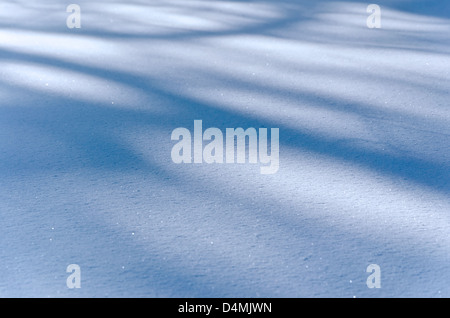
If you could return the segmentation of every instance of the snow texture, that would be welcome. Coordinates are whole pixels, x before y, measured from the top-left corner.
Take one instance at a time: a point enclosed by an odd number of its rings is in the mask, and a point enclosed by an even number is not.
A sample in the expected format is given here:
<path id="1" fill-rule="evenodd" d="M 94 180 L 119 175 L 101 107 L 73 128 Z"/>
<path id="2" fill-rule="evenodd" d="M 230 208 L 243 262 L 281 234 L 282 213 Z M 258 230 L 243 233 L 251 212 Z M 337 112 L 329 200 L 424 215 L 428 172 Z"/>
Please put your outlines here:
<path id="1" fill-rule="evenodd" d="M 240 1 L 173 0 L 77 1 L 81 8 L 81 29 L 66 27 L 68 3 L 52 0 L 35 2 L 21 0 L 0 2 L 0 297 L 450 297 L 450 95 L 450 1 L 376 0 L 381 9 L 381 29 L 367 28 L 367 3 L 359 1 L 254 0 Z M 280 128 L 280 166 L 277 174 L 260 175 L 260 164 L 174 164 L 171 158 L 171 132 L 179 126 L 192 130 L 195 119 L 203 120 L 204 128 Z M 78 264 L 81 269 L 81 289 L 66 287 L 67 265 Z M 367 288 L 368 265 L 377 263 L 381 270 L 381 288 Z"/>

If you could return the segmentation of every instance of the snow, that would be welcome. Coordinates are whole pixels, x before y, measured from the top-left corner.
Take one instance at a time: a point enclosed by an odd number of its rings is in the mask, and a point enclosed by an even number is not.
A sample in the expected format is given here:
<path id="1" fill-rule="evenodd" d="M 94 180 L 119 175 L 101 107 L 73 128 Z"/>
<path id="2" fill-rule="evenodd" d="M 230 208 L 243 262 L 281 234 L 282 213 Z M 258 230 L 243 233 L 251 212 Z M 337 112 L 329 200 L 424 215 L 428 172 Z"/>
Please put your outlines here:
<path id="1" fill-rule="evenodd" d="M 246 1 L 169 0 L 165 1 L 77 1 L 81 8 L 81 29 L 66 28 L 66 5 L 54 0 L 30 4 L 26 1 L 2 1 L 0 10 L 0 297 L 450 297 L 450 262 L 450 91 L 450 3 L 446 1 L 380 0 L 382 29 L 369 29 L 366 25 L 368 3 L 357 1 L 250 0 Z M 170 155 L 174 143 L 170 138 L 172 130 L 182 126 L 192 131 L 195 119 L 202 120 L 204 127 L 280 128 L 280 165 L 277 174 L 261 175 L 256 164 L 173 164 Z M 66 267 L 77 263 L 81 269 L 81 289 L 68 289 Z M 368 265 L 377 263 L 381 270 L 381 288 L 367 288 Z"/>

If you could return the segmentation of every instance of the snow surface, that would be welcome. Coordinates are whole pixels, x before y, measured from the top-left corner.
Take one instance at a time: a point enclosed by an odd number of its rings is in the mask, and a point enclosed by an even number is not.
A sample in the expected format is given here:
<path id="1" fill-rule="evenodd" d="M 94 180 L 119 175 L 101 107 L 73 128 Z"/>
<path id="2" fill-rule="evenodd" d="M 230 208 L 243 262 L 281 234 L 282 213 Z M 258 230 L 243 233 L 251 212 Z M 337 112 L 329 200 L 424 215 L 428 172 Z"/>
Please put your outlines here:
<path id="1" fill-rule="evenodd" d="M 366 25 L 368 3 L 357 1 L 310 1 L 276 0 L 220 1 L 186 0 L 77 1 L 81 8 L 82 29 L 67 29 L 67 3 L 54 0 L 33 2 L 21 0 L 0 2 L 0 297 L 450 297 L 450 93 L 450 1 L 376 0 L 382 11 L 382 29 L 369 29 Z M 179 126 L 193 130 L 194 119 L 202 119 L 204 127 L 280 128 L 280 170 L 274 175 L 260 175 L 259 164 L 174 164 L 171 159 L 171 132 Z M 69 289 L 66 285 L 68 264 L 81 266 L 81 289 Z M 377 263 L 381 269 L 381 288 L 368 289 L 366 267 Z"/>

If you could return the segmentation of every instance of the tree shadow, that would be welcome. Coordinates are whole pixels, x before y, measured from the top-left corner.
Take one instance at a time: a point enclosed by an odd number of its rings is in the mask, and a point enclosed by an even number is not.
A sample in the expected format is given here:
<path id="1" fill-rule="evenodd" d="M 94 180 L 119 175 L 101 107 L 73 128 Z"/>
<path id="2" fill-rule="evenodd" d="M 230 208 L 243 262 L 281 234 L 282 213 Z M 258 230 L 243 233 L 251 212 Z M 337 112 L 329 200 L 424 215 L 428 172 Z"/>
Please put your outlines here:
<path id="1" fill-rule="evenodd" d="M 29 151 L 14 153 L 21 145 L 2 147 L 0 174 L 10 181 L 20 168 L 22 177 L 51 172 L 71 172 L 78 171 L 116 173 L 139 173 L 162 185 L 176 188 L 182 194 L 198 193 L 197 200 L 203 202 L 213 201 L 220 206 L 214 213 L 228 212 L 226 207 L 240 202 L 251 219 L 261 217 L 265 223 L 280 225 L 286 237 L 300 243 L 308 240 L 320 242 L 318 249 L 328 250 L 334 248 L 338 251 L 332 255 L 331 264 L 344 264 L 342 257 L 352 247 L 364 255 L 362 264 L 375 257 L 368 251 L 386 251 L 382 259 L 394 266 L 403 262 L 416 264 L 416 268 L 425 267 L 432 260 L 439 265 L 443 259 L 434 254 L 427 260 L 417 261 L 417 255 L 424 253 L 423 248 L 414 249 L 416 242 L 410 242 L 411 252 L 399 255 L 395 253 L 404 248 L 387 239 L 388 247 L 380 247 L 380 236 L 334 227 L 322 219 L 304 215 L 312 207 L 306 203 L 300 206 L 283 201 L 276 206 L 264 197 L 256 204 L 248 193 L 225 195 L 226 191 L 244 181 L 216 171 L 215 175 L 222 174 L 229 184 L 206 178 L 210 185 L 203 184 L 204 174 L 215 167 L 188 167 L 185 171 L 170 166 L 170 132 L 177 127 L 192 127 L 193 119 L 202 119 L 206 124 L 223 129 L 230 127 L 280 127 L 280 149 L 294 149 L 296 153 L 308 153 L 365 169 L 383 177 L 403 180 L 446 196 L 449 191 L 449 161 L 437 161 L 414 153 L 404 154 L 401 144 L 397 152 L 384 152 L 370 145 L 357 143 L 353 140 L 314 134 L 300 123 L 295 127 L 279 119 L 227 107 L 226 103 L 190 95 L 176 82 L 161 81 L 160 74 L 145 74 L 93 65 L 89 63 L 22 51 L 3 47 L 0 52 L 1 63 L 39 65 L 62 74 L 70 71 L 115 83 L 119 87 L 130 87 L 144 96 L 144 101 L 152 104 L 137 110 L 121 104 L 112 107 L 106 95 L 97 103 L 56 91 L 49 93 L 28 85 L 25 80 L 2 78 L 1 83 L 14 96 L 26 95 L 23 100 L 10 98 L 0 108 L 4 131 L 3 140 L 21 137 L 22 142 L 34 134 L 32 139 L 42 145 L 47 154 L 37 154 L 32 146 Z M 175 258 L 169 263 L 161 261 L 161 248 L 155 243 L 150 248 L 156 250 L 153 254 L 145 247 L 133 244 L 124 237 L 119 249 L 129 250 L 132 255 L 146 254 L 150 258 L 158 259 L 140 269 L 136 268 L 139 276 L 152 276 L 157 268 L 156 278 L 153 282 L 163 289 L 165 285 L 177 286 L 172 291 L 174 295 L 214 296 L 255 294 L 262 285 L 236 284 L 233 279 L 245 281 L 247 274 L 256 279 L 262 275 L 236 265 L 243 265 L 234 259 L 219 267 L 226 257 L 217 257 L 216 263 L 199 251 L 200 257 L 206 257 L 206 266 L 216 266 L 212 273 L 220 275 L 218 268 L 229 272 L 220 282 L 212 275 L 198 276 L 196 271 L 186 271 L 183 266 L 189 263 Z M 212 82 L 227 83 L 234 91 L 248 90 L 250 96 L 273 96 L 293 105 L 306 104 L 329 111 L 337 110 L 360 117 L 368 121 L 381 118 L 401 117 L 408 122 L 409 131 L 419 136 L 424 120 L 417 115 L 401 114 L 398 110 L 376 109 L 377 104 L 359 102 L 313 92 L 307 88 L 292 89 L 230 76 L 228 72 L 216 73 L 206 69 L 198 69 L 194 64 L 190 78 L 197 76 Z M 90 30 L 82 31 L 80 35 L 96 38 L 136 40 L 163 40 L 169 42 L 182 39 L 196 41 L 206 37 L 211 38 L 253 34 L 271 34 L 298 22 L 298 13 L 303 6 L 291 11 L 294 1 L 281 1 L 279 6 L 287 5 L 282 16 L 272 21 L 220 31 L 182 32 L 166 35 L 141 35 Z M 153 158 L 139 152 L 125 137 L 142 128 L 150 139 L 149 146 L 155 153 Z M 440 95 L 446 94 L 431 83 L 418 83 L 404 78 L 400 84 Z M 121 232 L 105 225 L 105 215 L 91 215 L 95 221 L 88 230 L 93 233 L 95 227 L 100 227 L 112 237 Z M 367 73 L 325 69 L 316 71 L 330 76 L 340 74 L 362 81 Z M 324 271 L 331 289 L 319 288 L 322 293 L 332 295 L 334 290 L 345 291 L 338 278 L 332 280 L 333 272 Z M 214 229 L 237 226 L 235 219 L 218 217 L 212 224 Z M 113 244 L 104 238 L 89 252 L 111 248 Z M 185 246 L 185 256 L 195 247 L 191 242 L 174 240 Z M 447 130 L 440 134 L 432 133 L 443 140 L 442 145 L 449 147 Z M 171 111 L 159 113 L 152 109 L 154 103 L 165 106 Z M 274 249 L 282 247 L 283 243 L 271 243 L 267 236 L 263 235 L 265 243 Z M 327 237 L 344 238 L 341 247 L 330 241 Z M 301 218 L 286 215 L 299 210 L 305 213 Z M 188 203 L 184 209 L 194 213 L 196 204 Z M 204 81 L 198 81 L 191 89 L 198 90 Z M 260 293 L 271 296 L 271 291 L 268 287 Z M 448 149 L 441 149 L 444 158 L 448 157 Z M 366 242 L 354 247 L 354 240 Z M 238 228 L 235 233 L 247 238 Z M 193 215 L 205 217 L 205 211 Z M 186 226 L 192 227 L 196 224 L 191 220 Z M 287 249 L 293 249 L 294 245 L 286 243 Z M 303 265 L 303 258 L 298 260 L 298 267 Z M 76 250 L 82 259 L 84 251 Z M 317 228 L 328 232 L 326 237 Z M 252 182 L 256 183 L 261 180 L 257 176 Z M 210 284 L 218 288 L 213 292 Z M 238 245 L 240 240 L 230 240 Z M 173 75 L 177 70 L 168 70 Z M 380 75 L 369 75 L 375 79 Z"/>

